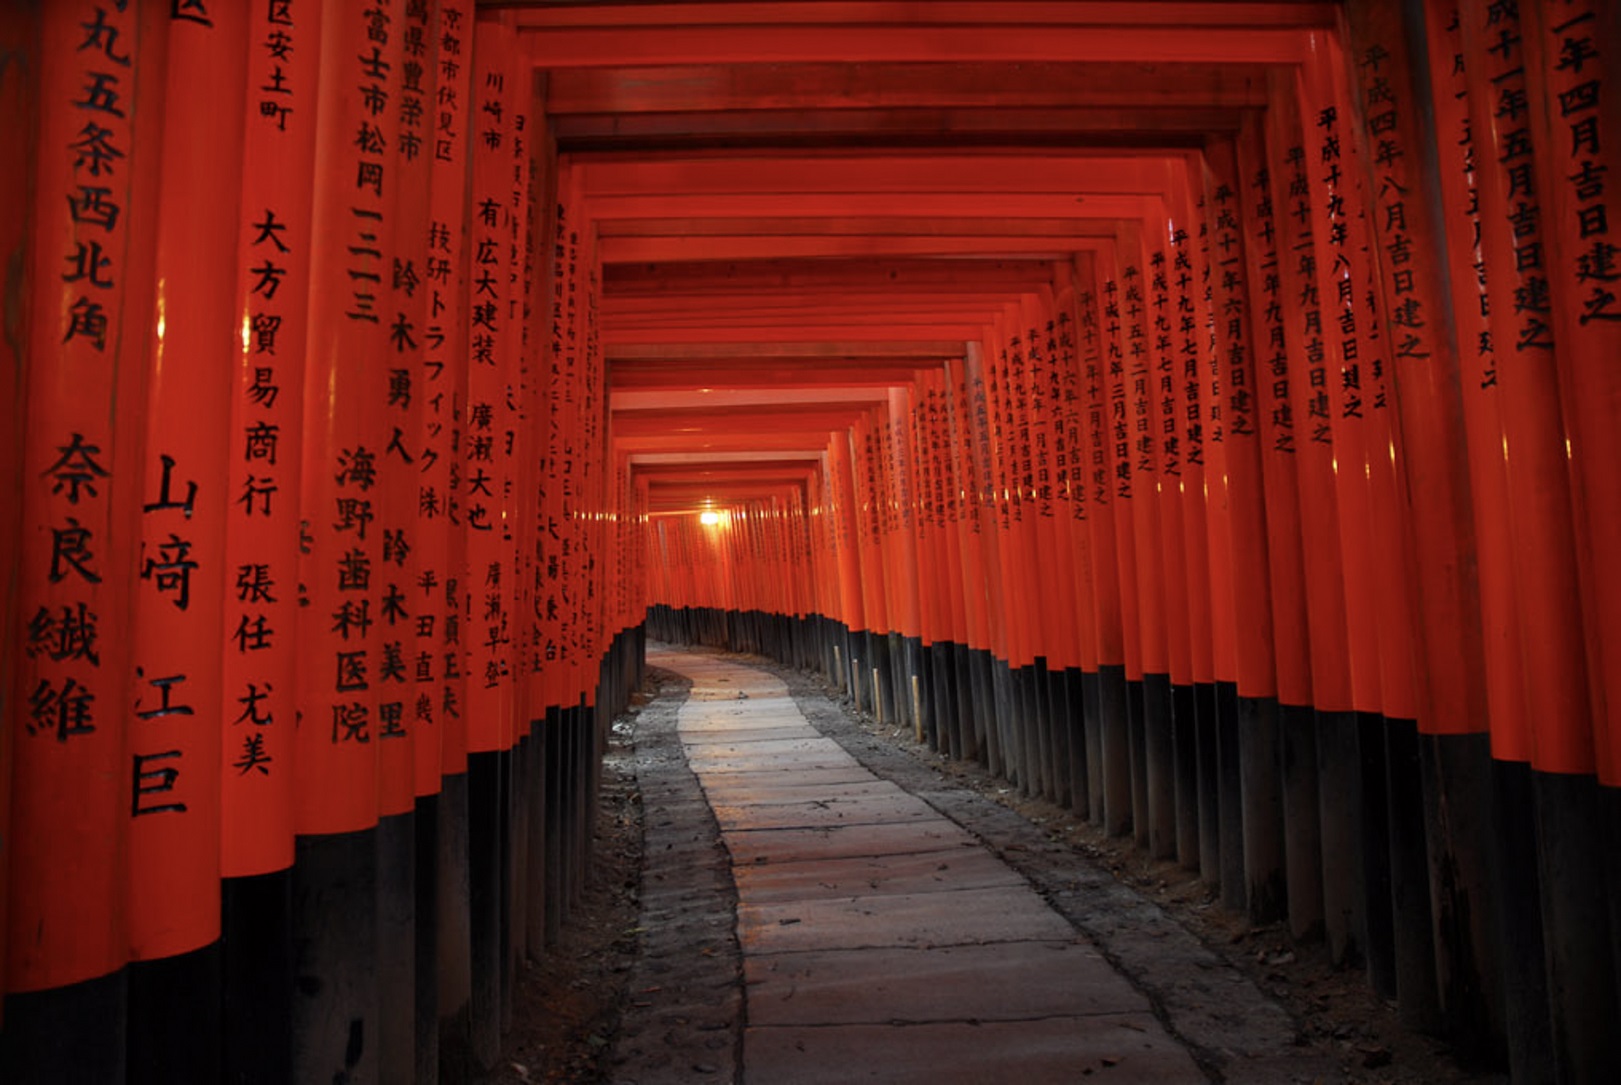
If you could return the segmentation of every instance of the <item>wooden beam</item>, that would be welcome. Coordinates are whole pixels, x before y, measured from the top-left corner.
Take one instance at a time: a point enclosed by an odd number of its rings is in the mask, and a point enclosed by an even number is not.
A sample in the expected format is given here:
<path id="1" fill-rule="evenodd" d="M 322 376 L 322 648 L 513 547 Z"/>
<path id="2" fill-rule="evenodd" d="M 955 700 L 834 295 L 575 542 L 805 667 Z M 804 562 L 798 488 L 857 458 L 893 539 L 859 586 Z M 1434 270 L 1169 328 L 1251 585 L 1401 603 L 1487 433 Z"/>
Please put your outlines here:
<path id="1" fill-rule="evenodd" d="M 726 24 L 713 26 L 640 25 L 632 28 L 603 26 L 524 28 L 519 44 L 536 67 L 549 69 L 700 64 L 831 62 L 881 63 L 886 62 L 971 61 L 1092 63 L 1122 60 L 1161 64 L 1234 62 L 1239 64 L 1298 63 L 1306 57 L 1305 32 L 1291 28 L 1087 26 L 1008 26 L 983 21 L 972 24 L 927 27 L 822 25 L 792 26 Z M 1132 4 L 1132 8 L 1155 9 L 1161 4 Z M 1207 11 L 1223 5 L 1201 4 L 1194 7 Z"/>
<path id="2" fill-rule="evenodd" d="M 802 463 L 812 469 L 820 464 L 823 453 L 821 449 L 806 449 L 797 451 L 788 450 L 775 452 L 769 457 L 753 458 L 750 453 L 735 453 L 645 452 L 631 454 L 626 457 L 632 467 L 678 464 L 700 465 L 705 464 L 774 462 L 789 463 Z"/>
<path id="3" fill-rule="evenodd" d="M 848 426 L 831 426 L 818 430 L 785 430 L 769 433 L 722 434 L 707 433 L 683 435 L 663 433 L 615 436 L 615 448 L 631 454 L 681 452 L 699 455 L 718 454 L 768 455 L 774 452 L 803 449 L 807 444 L 825 445 L 831 434 L 844 431 Z"/>
<path id="4" fill-rule="evenodd" d="M 807 195 L 880 194 L 907 195 L 1018 194 L 1049 195 L 1122 194 L 1165 191 L 1184 167 L 1184 156 L 1173 153 L 1116 153 L 1008 150 L 955 153 L 867 153 L 721 152 L 639 158 L 572 155 L 568 161 L 578 175 L 582 191 L 587 198 L 671 195 Z"/>
<path id="5" fill-rule="evenodd" d="M 821 361 L 792 364 L 736 360 L 726 363 L 697 363 L 690 365 L 628 365 L 616 363 L 609 367 L 609 382 L 614 396 L 633 391 L 660 395 L 692 389 L 737 390 L 768 389 L 774 391 L 832 386 L 843 388 L 883 388 L 910 383 L 918 373 L 941 366 L 942 362 L 901 365 L 850 361 L 835 363 Z"/>
<path id="6" fill-rule="evenodd" d="M 1091 248 L 1090 240 L 1073 235 L 1007 236 L 927 236 L 840 235 L 836 236 L 700 236 L 691 234 L 653 237 L 603 237 L 597 249 L 604 264 L 638 264 L 669 261 L 707 261 L 724 262 L 774 258 L 813 259 L 835 257 L 876 259 L 927 256 L 962 259 L 1067 261 L 1074 253 Z M 1103 223 L 1110 238 L 1114 232 L 1112 223 Z"/>
<path id="7" fill-rule="evenodd" d="M 932 362 L 942 359 L 963 357 L 964 339 L 943 339 L 897 342 L 880 342 L 845 340 L 829 340 L 811 336 L 795 341 L 784 340 L 766 344 L 743 344 L 721 341 L 682 343 L 678 344 L 604 345 L 604 356 L 612 362 L 703 359 L 710 361 L 745 359 L 911 359 Z"/>
<path id="8" fill-rule="evenodd" d="M 650 330 L 605 328 L 600 336 L 605 347 L 644 347 L 673 343 L 746 345 L 751 352 L 763 345 L 800 342 L 815 334 L 826 334 L 851 343 L 932 342 L 945 335 L 966 341 L 980 338 L 984 331 L 984 321 L 942 323 L 930 320 L 907 323 L 890 320 L 871 323 L 809 321 L 800 325 L 717 327 L 709 322 L 691 329 L 690 336 L 673 334 L 656 328 Z"/>
<path id="9" fill-rule="evenodd" d="M 1140 218 L 1155 211 L 1161 201 L 1154 188 L 1121 186 L 1116 191 L 1018 192 L 972 192 L 956 193 L 904 191 L 827 193 L 813 192 L 787 193 L 702 193 L 673 189 L 650 195 L 590 196 L 584 203 L 586 217 L 602 222 L 627 219 L 705 218 L 727 220 L 737 216 L 884 216 L 889 218 L 963 216 L 986 219 L 1067 218 L 1082 220 Z"/>
<path id="10" fill-rule="evenodd" d="M 772 294 L 786 291 L 892 289 L 950 290 L 971 274 L 973 281 L 988 287 L 1032 287 L 1052 282 L 1056 270 L 1050 261 L 974 261 L 970 267 L 956 262 L 922 259 L 877 261 L 867 260 L 833 261 L 763 260 L 724 265 L 704 262 L 613 265 L 603 269 L 603 297 L 704 295 L 718 290 L 741 296 L 750 293 Z"/>
<path id="11" fill-rule="evenodd" d="M 560 150 L 565 153 L 622 152 L 655 153 L 763 147 L 787 149 L 865 146 L 880 148 L 1046 147 L 1056 149 L 1147 149 L 1172 146 L 1199 147 L 1212 132 L 1237 132 L 1247 111 L 1215 107 L 1125 107 L 1085 108 L 1070 107 L 1044 110 L 855 110 L 635 115 L 603 114 L 559 118 L 554 125 Z"/>
<path id="12" fill-rule="evenodd" d="M 1135 0 L 1003 0 L 992 5 L 980 0 L 761 0 L 754 2 L 683 2 L 644 3 L 639 0 L 538 5 L 531 3 L 481 0 L 479 7 L 514 9 L 507 16 L 519 28 L 678 26 L 718 27 L 736 24 L 794 26 L 824 24 L 878 24 L 914 27 L 957 25 L 1183 28 L 1202 27 L 1333 27 L 1338 6 L 1328 2 L 1304 3 L 1274 0 L 1213 4 L 1196 0 L 1145 4 Z M 994 21 L 985 18 L 991 10 L 997 12 Z"/>
<path id="13" fill-rule="evenodd" d="M 766 113 L 848 113 L 852 111 L 973 110 L 1009 111 L 1069 108 L 1079 106 L 1125 109 L 1146 107 L 1232 110 L 1245 107 L 1265 107 L 1267 96 L 1266 66 L 1227 63 L 1166 65 L 1113 61 L 1081 65 L 1066 63 L 833 63 L 698 65 L 663 67 L 557 69 L 552 71 L 545 98 L 546 112 L 558 120 L 560 139 L 569 129 L 565 126 L 584 115 L 613 116 L 627 122 L 642 120 L 641 114 L 710 115 Z"/>

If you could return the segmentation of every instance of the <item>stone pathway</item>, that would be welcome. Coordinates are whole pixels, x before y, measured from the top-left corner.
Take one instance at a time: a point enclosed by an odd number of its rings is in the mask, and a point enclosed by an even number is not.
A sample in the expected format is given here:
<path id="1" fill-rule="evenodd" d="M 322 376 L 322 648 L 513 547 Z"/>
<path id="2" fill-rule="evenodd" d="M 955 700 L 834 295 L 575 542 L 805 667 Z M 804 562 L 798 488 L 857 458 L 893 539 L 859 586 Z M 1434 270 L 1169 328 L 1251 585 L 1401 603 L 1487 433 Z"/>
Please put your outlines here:
<path id="1" fill-rule="evenodd" d="M 689 677 L 693 686 L 676 719 L 681 745 L 719 825 L 737 892 L 737 929 L 744 983 L 740 1080 L 750 1085 L 861 1081 L 950 1083 L 1099 1081 L 1172 1085 L 1208 1080 L 1183 1046 L 1167 1033 L 1142 996 L 1018 874 L 935 808 L 874 774 L 810 725 L 781 681 L 766 672 L 703 654 L 650 650 L 649 663 Z"/>

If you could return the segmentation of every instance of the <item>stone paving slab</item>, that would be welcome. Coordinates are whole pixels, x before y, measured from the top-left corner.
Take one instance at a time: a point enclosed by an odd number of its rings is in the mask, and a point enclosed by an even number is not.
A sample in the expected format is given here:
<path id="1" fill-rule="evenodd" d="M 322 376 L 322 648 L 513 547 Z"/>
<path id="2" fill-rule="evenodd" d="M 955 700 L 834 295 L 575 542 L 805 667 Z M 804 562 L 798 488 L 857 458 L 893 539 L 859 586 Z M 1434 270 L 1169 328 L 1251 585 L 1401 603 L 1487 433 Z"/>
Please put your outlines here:
<path id="1" fill-rule="evenodd" d="M 712 775 L 739 772 L 744 773 L 776 772 L 797 774 L 801 772 L 848 772 L 854 764 L 842 751 L 826 752 L 808 751 L 801 753 L 786 752 L 758 754 L 737 753 L 715 756 L 689 755 L 689 760 L 695 772 L 706 779 Z"/>
<path id="2" fill-rule="evenodd" d="M 843 1085 L 862 1081 L 898 1085 L 1067 1085 L 1078 1082 L 1167 1085 L 1203 1085 L 1208 1080 L 1184 1050 L 1167 1036 L 1152 1015 L 1143 1013 L 1090 1017 L 1061 1017 L 1034 1021 L 930 1024 L 911 1026 L 862 1025 L 809 1027 L 748 1027 L 744 1034 L 743 1079 L 753 1085 Z"/>
<path id="3" fill-rule="evenodd" d="M 949 847 L 978 848 L 977 841 L 952 823 L 937 818 L 930 821 L 914 823 L 840 826 L 809 829 L 768 829 L 730 832 L 724 835 L 735 865 L 762 862 L 789 862 L 863 856 L 909 854 Z"/>
<path id="4" fill-rule="evenodd" d="M 950 847 L 939 850 L 912 854 L 801 862 L 767 863 L 734 867 L 733 876 L 740 893 L 753 903 L 761 904 L 831 895 L 913 894 L 958 889 L 1024 884 L 1022 878 L 984 850 Z"/>
<path id="5" fill-rule="evenodd" d="M 904 822 L 939 818 L 937 812 L 919 800 L 905 795 L 862 799 L 808 799 L 793 803 L 737 805 L 733 804 L 716 804 L 713 814 L 726 830 L 822 827 L 834 825 L 856 825 Z"/>
<path id="6" fill-rule="evenodd" d="M 752 727 L 742 726 L 704 729 L 690 728 L 682 734 L 683 747 L 702 745 L 715 742 L 744 743 L 759 741 L 774 741 L 798 739 L 818 739 L 824 736 L 807 724 L 798 726 Z"/>
<path id="7" fill-rule="evenodd" d="M 758 786 L 750 788 L 740 787 L 736 775 L 724 781 L 716 781 L 709 793 L 710 805 L 733 806 L 759 806 L 802 803 L 815 800 L 847 800 L 851 799 L 906 796 L 908 792 L 891 782 L 868 777 L 834 784 L 803 782 L 782 774 L 771 774 Z"/>
<path id="8" fill-rule="evenodd" d="M 735 705 L 705 705 L 703 712 L 695 712 L 681 722 L 681 731 L 733 731 L 748 728 L 803 727 L 806 719 L 791 707 L 785 712 L 761 712 L 748 706 L 758 704 L 760 701 L 740 701 Z"/>
<path id="9" fill-rule="evenodd" d="M 849 756 L 828 738 L 799 738 L 758 739 L 746 742 L 728 740 L 695 742 L 688 740 L 683 744 L 689 762 L 697 772 L 701 763 L 704 770 L 712 768 L 712 762 L 735 762 L 751 767 L 763 760 L 769 763 L 788 761 L 796 764 L 828 758 L 845 758 L 837 764 L 845 764 Z"/>
<path id="10" fill-rule="evenodd" d="M 749 1019 L 754 1026 L 921 1023 L 945 1021 L 1013 1020 L 1150 1010 L 1147 999 L 1132 989 L 1090 946 L 1071 940 L 914 948 L 818 951 L 749 958 L 744 967 Z"/>
<path id="11" fill-rule="evenodd" d="M 777 769 L 723 773 L 707 773 L 704 788 L 707 795 L 725 802 L 759 801 L 764 797 L 796 794 L 788 788 L 797 789 L 802 798 L 803 789 L 826 791 L 839 785 L 873 783 L 874 777 L 854 762 L 847 766 L 835 769 L 808 769 L 798 773 L 788 769 Z"/>
<path id="12" fill-rule="evenodd" d="M 1076 936 L 1072 927 L 1024 883 L 986 888 L 918 894 L 873 894 L 841 899 L 815 899 L 759 904 L 740 894 L 738 933 L 745 955 L 890 946 L 970 945 L 1027 940 L 1059 940 Z"/>

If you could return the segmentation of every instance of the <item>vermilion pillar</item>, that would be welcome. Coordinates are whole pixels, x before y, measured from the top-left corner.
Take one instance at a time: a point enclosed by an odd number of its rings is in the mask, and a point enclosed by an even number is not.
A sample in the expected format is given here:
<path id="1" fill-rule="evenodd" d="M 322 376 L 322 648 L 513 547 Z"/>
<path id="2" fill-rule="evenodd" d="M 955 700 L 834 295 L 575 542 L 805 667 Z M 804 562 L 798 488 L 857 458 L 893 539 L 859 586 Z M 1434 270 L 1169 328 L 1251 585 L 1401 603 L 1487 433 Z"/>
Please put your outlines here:
<path id="1" fill-rule="evenodd" d="M 136 593 L 133 710 L 127 742 L 130 764 L 130 933 L 135 960 L 171 957 L 205 946 L 219 934 L 221 717 L 226 525 L 232 499 L 224 449 L 236 444 L 229 433 L 234 373 L 219 361 L 239 341 L 235 322 L 240 185 L 219 182 L 217 170 L 232 178 L 242 159 L 246 13 L 234 10 L 205 15 L 171 17 L 156 251 L 157 292 L 152 313 L 146 449 L 142 470 L 142 548 Z"/>
<path id="2" fill-rule="evenodd" d="M 507 57 L 509 33 L 498 21 L 481 20 L 476 23 L 472 99 L 470 111 L 472 216 L 469 243 L 469 344 L 467 422 L 462 454 L 465 477 L 464 526 L 467 533 L 467 573 L 471 598 L 468 635 L 467 721 L 470 753 L 505 749 L 512 730 L 512 544 L 506 510 L 515 497 L 513 428 L 516 364 L 508 337 L 512 297 L 510 172 L 515 89 Z"/>
<path id="3" fill-rule="evenodd" d="M 236 355 L 228 448 L 230 499 L 225 560 L 226 597 L 223 682 L 222 799 L 223 875 L 236 878 L 283 869 L 292 863 L 297 612 L 303 376 L 307 339 L 319 19 L 266 16 L 250 20 L 245 136 L 238 235 L 238 280 L 232 334 Z"/>
<path id="4" fill-rule="evenodd" d="M 21 647 L 11 702 L 19 707 L 12 736 L 9 866 L 8 991 L 18 993 L 64 987 L 118 972 L 128 955 L 124 877 L 131 798 L 124 714 L 133 668 L 133 574 L 138 562 L 142 428 L 119 420 L 142 417 L 149 329 L 144 299 L 151 280 L 134 245 L 150 242 L 158 160 L 163 48 L 142 32 L 167 30 L 134 10 L 97 12 L 87 3 L 56 6 L 40 20 L 39 147 L 30 212 L 25 407 L 29 423 L 22 450 L 19 628 L 7 640 Z M 122 1036 L 111 1043 L 88 1039 L 82 1055 L 110 1073 L 123 1065 Z M 121 994 L 105 984 L 85 1005 L 105 1014 L 121 1012 Z M 86 87 L 95 88 L 100 108 L 85 109 Z M 80 857 L 72 866 L 57 861 L 64 853 Z"/>
<path id="5" fill-rule="evenodd" d="M 415 686 L 411 718 L 420 738 L 437 729 L 440 738 L 417 742 L 417 794 L 435 792 L 442 776 L 466 772 L 465 668 L 462 656 L 466 579 L 461 564 L 465 544 L 463 487 L 465 482 L 458 458 L 465 418 L 468 346 L 467 327 L 469 215 L 468 206 L 468 101 L 471 89 L 471 9 L 463 0 L 442 0 L 434 33 L 434 97 L 427 111 L 432 123 L 424 144 L 431 157 L 430 205 L 425 234 L 426 250 L 420 272 L 426 300 L 420 368 L 412 392 L 421 399 L 420 461 L 416 481 L 416 583 L 412 591 L 416 638 L 412 670 Z"/>

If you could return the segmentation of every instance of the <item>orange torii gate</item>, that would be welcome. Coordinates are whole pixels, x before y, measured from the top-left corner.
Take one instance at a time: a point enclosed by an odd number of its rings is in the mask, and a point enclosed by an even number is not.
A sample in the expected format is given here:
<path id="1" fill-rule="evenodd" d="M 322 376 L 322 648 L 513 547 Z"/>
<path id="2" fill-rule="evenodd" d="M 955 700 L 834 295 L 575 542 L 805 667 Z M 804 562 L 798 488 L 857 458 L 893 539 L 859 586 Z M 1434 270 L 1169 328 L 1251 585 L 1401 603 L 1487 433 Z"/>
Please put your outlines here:
<path id="1" fill-rule="evenodd" d="M 872 711 L 1202 873 L 1231 909 L 1327 943 L 1417 1026 L 1499 1055 L 1516 1075 L 1605 1081 L 1621 1073 L 1617 647 L 1614 327 L 1618 275 L 1607 213 L 1620 107 L 1607 79 L 1621 11 L 1598 1 L 1403 3 L 805 2 L 437 5 L 67 1 L 0 14 L 0 97 L 17 152 L 0 170 L 17 327 L 1 347 L 8 569 L 0 753 L 0 961 L 8 1080 L 464 1076 L 496 1057 L 517 963 L 556 937 L 582 881 L 603 728 L 636 682 L 644 632 L 707 637 L 819 668 Z"/>

